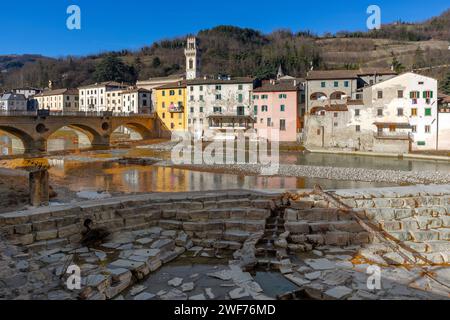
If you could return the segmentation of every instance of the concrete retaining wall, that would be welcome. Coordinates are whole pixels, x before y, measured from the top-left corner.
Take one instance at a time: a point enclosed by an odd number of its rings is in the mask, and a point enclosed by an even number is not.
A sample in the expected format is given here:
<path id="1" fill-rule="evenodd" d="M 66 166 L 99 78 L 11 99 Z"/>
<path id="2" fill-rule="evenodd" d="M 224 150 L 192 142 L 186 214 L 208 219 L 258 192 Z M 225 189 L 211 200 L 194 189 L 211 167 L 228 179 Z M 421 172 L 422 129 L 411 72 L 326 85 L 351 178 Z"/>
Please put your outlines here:
<path id="1" fill-rule="evenodd" d="M 31 249 L 49 249 L 66 244 L 80 241 L 84 220 L 89 219 L 94 221 L 95 228 L 103 228 L 111 232 L 130 230 L 140 230 L 155 226 L 160 226 L 167 229 L 184 230 L 188 234 L 195 244 L 210 247 L 238 249 L 251 233 L 264 230 L 265 226 L 265 221 L 270 215 L 270 209 L 273 205 L 272 196 L 242 190 L 211 193 L 153 194 L 138 196 L 115 198 L 116 199 L 83 202 L 77 205 L 46 207 L 0 215 L 0 230 L 12 244 L 24 245 Z"/>
<path id="2" fill-rule="evenodd" d="M 426 254 L 429 259 L 437 263 L 445 263 L 450 261 L 450 186 L 425 186 L 354 190 L 339 190 L 334 194 L 345 204 L 356 209 L 360 217 L 376 223 L 391 235 L 417 251 Z M 286 210 L 286 230 L 291 232 L 290 238 L 294 244 L 303 245 L 335 245 L 342 246 L 377 242 L 372 235 L 363 230 L 361 226 L 347 214 L 335 208 L 331 204 L 317 196 L 313 196 L 293 203 L 291 209 Z"/>

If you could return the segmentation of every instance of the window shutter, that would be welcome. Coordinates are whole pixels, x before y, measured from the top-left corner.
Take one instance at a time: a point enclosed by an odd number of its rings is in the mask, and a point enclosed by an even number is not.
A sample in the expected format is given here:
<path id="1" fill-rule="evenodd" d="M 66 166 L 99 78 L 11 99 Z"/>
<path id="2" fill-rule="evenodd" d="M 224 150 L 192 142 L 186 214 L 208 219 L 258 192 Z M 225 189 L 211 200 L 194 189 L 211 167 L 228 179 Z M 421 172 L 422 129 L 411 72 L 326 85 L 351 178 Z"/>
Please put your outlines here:
<path id="1" fill-rule="evenodd" d="M 430 98 L 433 98 L 433 91 L 430 91 Z"/>

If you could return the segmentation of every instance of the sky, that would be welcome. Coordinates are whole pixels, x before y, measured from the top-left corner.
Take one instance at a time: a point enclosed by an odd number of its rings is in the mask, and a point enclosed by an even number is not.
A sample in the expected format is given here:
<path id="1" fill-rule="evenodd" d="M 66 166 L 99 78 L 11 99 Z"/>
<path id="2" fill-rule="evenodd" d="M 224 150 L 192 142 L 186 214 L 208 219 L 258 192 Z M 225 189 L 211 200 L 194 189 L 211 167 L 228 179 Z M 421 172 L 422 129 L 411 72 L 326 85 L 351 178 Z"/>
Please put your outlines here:
<path id="1" fill-rule="evenodd" d="M 333 0 L 306 1 L 300 0 L 173 0 L 167 1 L 141 0 L 23 0 L 19 4 L 14 1 L 2 1 L 0 9 L 0 23 L 1 37 L 0 54 L 39 54 L 55 57 L 92 54 L 111 50 L 138 49 L 159 40 L 188 34 L 223 24 L 252 28 L 268 33 L 277 29 L 289 29 L 293 31 L 310 30 L 318 34 L 328 32 L 366 30 L 367 10 L 368 5 L 376 4 L 381 8 L 382 24 L 399 20 L 411 22 L 418 22 L 440 14 L 450 7 L 448 0 L 433 0 L 429 1 L 417 0 Z M 81 30 L 69 30 L 65 24 L 69 16 L 66 11 L 70 5 L 77 5 L 81 10 Z"/>

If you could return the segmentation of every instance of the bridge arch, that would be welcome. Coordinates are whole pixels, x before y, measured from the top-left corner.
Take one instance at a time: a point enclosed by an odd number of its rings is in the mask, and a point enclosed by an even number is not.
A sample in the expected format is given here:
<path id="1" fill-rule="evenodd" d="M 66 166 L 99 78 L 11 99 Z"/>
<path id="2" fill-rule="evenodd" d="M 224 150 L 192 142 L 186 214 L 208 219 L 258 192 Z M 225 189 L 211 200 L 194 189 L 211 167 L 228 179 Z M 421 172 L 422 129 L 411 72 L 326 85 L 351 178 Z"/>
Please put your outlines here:
<path id="1" fill-rule="evenodd" d="M 109 130 L 109 126 L 102 132 L 100 132 L 101 128 L 95 128 L 92 126 L 86 124 L 82 124 L 77 122 L 68 122 L 67 124 L 52 127 L 51 129 L 47 131 L 46 136 L 46 140 L 52 135 L 63 128 L 68 127 L 81 132 L 86 135 L 89 139 L 93 147 L 98 146 L 96 147 L 103 146 L 109 146 L 109 141 L 110 137 Z"/>
<path id="2" fill-rule="evenodd" d="M 147 140 L 155 137 L 152 131 L 144 125 L 140 123 L 134 122 L 123 122 L 125 123 L 117 124 L 111 128 L 112 132 L 116 131 L 118 128 L 122 126 L 132 130 L 136 132 L 141 136 L 143 140 Z"/>
<path id="3" fill-rule="evenodd" d="M 35 151 L 37 150 L 42 151 L 46 151 L 46 139 L 41 139 L 35 140 L 30 134 L 25 131 L 12 126 L 0 125 L 0 130 L 12 135 L 20 140 L 23 144 L 25 150 L 24 151 L 25 153 Z"/>

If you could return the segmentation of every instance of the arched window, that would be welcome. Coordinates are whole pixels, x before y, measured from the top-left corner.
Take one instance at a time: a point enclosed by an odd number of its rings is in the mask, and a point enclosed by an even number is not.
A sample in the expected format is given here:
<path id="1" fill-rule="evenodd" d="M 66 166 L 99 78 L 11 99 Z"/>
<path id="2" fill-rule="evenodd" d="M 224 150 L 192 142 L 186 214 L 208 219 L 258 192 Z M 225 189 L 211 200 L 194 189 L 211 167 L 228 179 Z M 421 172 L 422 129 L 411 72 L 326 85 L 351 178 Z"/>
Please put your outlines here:
<path id="1" fill-rule="evenodd" d="M 343 92 L 333 92 L 330 97 L 331 100 L 340 100 L 343 98 L 341 97 L 347 95 Z"/>
<path id="2" fill-rule="evenodd" d="M 189 62 L 189 69 L 193 69 L 194 68 L 194 64 L 193 59 L 190 59 Z"/>
<path id="3" fill-rule="evenodd" d="M 316 92 L 318 93 L 314 93 L 310 96 L 310 100 L 318 100 L 323 97 L 327 97 L 327 95 L 321 92 Z"/>

